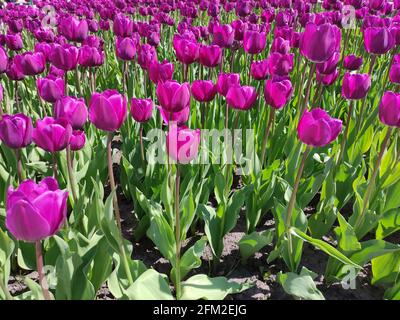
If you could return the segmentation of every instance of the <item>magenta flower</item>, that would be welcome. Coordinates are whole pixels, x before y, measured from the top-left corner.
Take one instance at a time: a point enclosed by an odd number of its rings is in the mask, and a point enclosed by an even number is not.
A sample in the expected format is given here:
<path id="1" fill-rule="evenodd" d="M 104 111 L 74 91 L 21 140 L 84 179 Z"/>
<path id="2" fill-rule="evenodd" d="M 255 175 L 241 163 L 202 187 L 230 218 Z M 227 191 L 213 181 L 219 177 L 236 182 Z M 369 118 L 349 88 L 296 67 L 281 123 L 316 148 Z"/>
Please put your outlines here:
<path id="1" fill-rule="evenodd" d="M 185 108 L 190 104 L 190 93 L 189 84 L 185 83 L 181 84 L 175 81 L 167 81 L 163 83 L 159 83 L 156 90 L 156 94 L 158 99 L 158 101 L 162 108 L 171 113 L 179 112 Z"/>
<path id="2" fill-rule="evenodd" d="M 64 80 L 61 78 L 57 78 L 50 76 L 49 76 L 45 78 L 38 78 L 36 82 L 37 87 L 40 97 L 47 102 L 52 103 L 56 102 L 58 100 L 64 96 L 64 91 L 65 89 L 64 84 Z"/>
<path id="3" fill-rule="evenodd" d="M 0 139 L 4 144 L 13 149 L 17 149 L 25 147 L 32 143 L 32 137 L 33 127 L 31 118 L 30 118 L 23 114 L 19 113 L 20 114 L 10 115 L 5 114 L 0 122 Z"/>
<path id="4" fill-rule="evenodd" d="M 87 46 L 89 45 L 83 45 L 79 50 L 79 57 L 78 61 L 80 66 L 85 67 L 92 67 L 101 66 L 104 62 L 105 57 L 103 52 L 95 47 Z"/>
<path id="5" fill-rule="evenodd" d="M 264 80 L 267 78 L 268 74 L 268 61 L 266 58 L 265 60 L 257 61 L 253 61 L 250 68 L 250 73 L 252 77 L 256 80 Z"/>
<path id="6" fill-rule="evenodd" d="M 317 108 L 310 111 L 305 111 L 302 116 L 299 123 L 297 130 L 299 139 L 304 143 L 310 146 L 319 147 L 325 146 L 327 145 L 337 138 L 342 128 L 342 121 L 338 119 L 331 118 L 327 112 L 320 108 Z"/>
<path id="7" fill-rule="evenodd" d="M 370 88 L 371 84 L 371 78 L 369 74 L 354 74 L 346 73 L 343 78 L 342 91 L 342 96 L 350 100 L 354 100 L 363 99 L 367 94 Z"/>
<path id="8" fill-rule="evenodd" d="M 77 19 L 73 16 L 69 16 L 66 18 L 61 20 L 58 26 L 59 33 L 65 36 L 68 40 L 78 42 L 83 42 L 88 36 L 89 29 L 87 20 L 79 20 Z"/>
<path id="9" fill-rule="evenodd" d="M 61 151 L 66 148 L 69 143 L 72 132 L 72 128 L 68 120 L 64 118 L 57 119 L 50 117 L 46 117 L 42 120 L 37 120 L 36 127 L 33 131 L 33 140 L 38 146 L 46 151 L 51 152 Z"/>
<path id="10" fill-rule="evenodd" d="M 70 147 L 72 151 L 78 151 L 82 149 L 85 145 L 86 141 L 86 137 L 84 131 L 76 130 L 75 129 L 72 133 L 70 140 Z"/>
<path id="11" fill-rule="evenodd" d="M 290 41 L 286 40 L 281 37 L 278 37 L 274 39 L 271 46 L 271 52 L 277 52 L 283 54 L 288 54 L 290 50 Z"/>
<path id="12" fill-rule="evenodd" d="M 190 109 L 189 105 L 180 111 L 171 113 L 167 112 L 161 107 L 157 106 L 157 107 L 160 112 L 162 118 L 165 125 L 169 126 L 169 121 L 174 122 L 176 122 L 178 126 L 182 125 L 188 121 L 190 113 Z"/>
<path id="13" fill-rule="evenodd" d="M 11 186 L 7 191 L 6 212 L 6 219 L 5 223 L 7 228 L 16 239 L 28 242 L 35 242 L 51 236 L 57 233 L 62 226 L 67 216 L 67 204 L 68 192 L 59 190 L 57 181 L 51 177 L 47 177 L 37 184 L 32 180 L 24 180 L 15 191 Z"/>
<path id="14" fill-rule="evenodd" d="M 132 98 L 131 101 L 131 117 L 138 122 L 146 122 L 150 120 L 152 116 L 153 108 L 154 104 L 152 100 L 150 99 L 142 99 Z"/>
<path id="15" fill-rule="evenodd" d="M 149 76 L 151 81 L 157 85 L 159 83 L 167 81 L 172 79 L 174 70 L 174 65 L 166 60 L 162 61 L 164 62 L 159 63 L 158 61 L 154 61 L 150 66 L 149 71 Z"/>
<path id="16" fill-rule="evenodd" d="M 325 86 L 329 86 L 333 84 L 338 78 L 339 74 L 339 70 L 337 69 L 335 69 L 332 73 L 328 74 L 322 74 L 317 71 L 316 76 L 316 78 L 317 82 L 321 83 Z"/>
<path id="17" fill-rule="evenodd" d="M 395 93 L 391 91 L 386 91 L 383 96 L 381 102 L 379 106 L 379 117 L 381 122 L 389 126 L 400 127 L 400 93 Z"/>
<path id="18" fill-rule="evenodd" d="M 363 31 L 364 39 L 364 46 L 367 52 L 373 54 L 379 55 L 384 54 L 394 47 L 395 41 L 389 29 L 385 27 L 368 27 Z"/>
<path id="19" fill-rule="evenodd" d="M 198 59 L 199 55 L 199 44 L 194 41 L 185 38 L 179 35 L 174 35 L 173 41 L 173 45 L 176 55 L 177 58 L 180 62 L 188 65 L 194 62 Z"/>
<path id="20" fill-rule="evenodd" d="M 7 69 L 8 63 L 8 57 L 4 49 L 0 46 L 0 73 L 4 73 Z"/>
<path id="21" fill-rule="evenodd" d="M 220 47 L 216 45 L 209 45 L 211 46 L 201 45 L 199 51 L 199 62 L 204 66 L 211 68 L 213 68 L 217 66 L 221 63 L 222 57 L 222 51 Z"/>
<path id="22" fill-rule="evenodd" d="M 78 98 L 66 96 L 56 102 L 54 108 L 54 114 L 55 118 L 64 118 L 68 120 L 71 125 L 73 129 L 81 129 L 87 121 L 88 115 L 88 111 L 83 98 Z"/>
<path id="23" fill-rule="evenodd" d="M 40 52 L 33 53 L 31 52 L 27 52 L 21 55 L 16 55 L 14 59 L 14 62 L 17 66 L 24 74 L 29 76 L 33 75 L 37 75 L 41 73 L 45 70 L 46 64 L 45 56 Z"/>
<path id="24" fill-rule="evenodd" d="M 122 125 L 126 117 L 127 109 L 127 101 L 126 97 L 120 94 L 115 90 L 107 90 L 102 93 L 94 93 L 91 98 L 89 108 L 89 120 L 99 129 L 106 131 L 113 132 L 119 129 Z"/>
<path id="25" fill-rule="evenodd" d="M 200 102 L 209 102 L 213 100 L 217 92 L 217 89 L 214 83 L 210 80 L 195 80 L 192 84 L 191 88 L 191 92 L 195 100 L 196 100 Z"/>
<path id="26" fill-rule="evenodd" d="M 345 57 L 344 58 L 343 63 L 343 67 L 346 69 L 350 71 L 354 71 L 359 69 L 361 66 L 363 62 L 363 58 L 362 57 L 358 57 L 354 55 L 349 55 Z"/>
<path id="27" fill-rule="evenodd" d="M 268 70 L 270 75 L 276 76 L 287 76 L 291 72 L 293 68 L 293 64 L 294 56 L 293 54 L 286 54 L 284 55 L 277 52 L 273 52 L 268 58 Z"/>
<path id="28" fill-rule="evenodd" d="M 227 103 L 231 108 L 239 110 L 248 110 L 253 106 L 256 101 L 258 95 L 256 89 L 251 86 L 244 86 L 236 85 L 238 86 L 231 87 L 228 91 L 226 98 Z"/>
<path id="29" fill-rule="evenodd" d="M 326 61 L 322 63 L 318 63 L 316 67 L 318 72 L 321 74 L 325 75 L 332 74 L 335 70 L 339 62 L 340 58 L 340 53 L 338 52 L 334 52 L 332 56 Z"/>
<path id="30" fill-rule="evenodd" d="M 243 45 L 244 51 L 250 54 L 257 54 L 261 53 L 264 49 L 266 44 L 266 36 L 265 32 L 261 32 L 249 30 L 245 32 L 243 41 Z"/>
<path id="31" fill-rule="evenodd" d="M 185 127 L 178 127 L 175 125 L 173 125 L 167 135 L 166 141 L 167 147 L 167 152 L 170 157 L 174 160 L 185 165 L 197 157 L 201 138 L 201 134 L 199 129 L 195 130 L 191 130 Z"/>
<path id="32" fill-rule="evenodd" d="M 132 60 L 135 58 L 136 52 L 136 45 L 133 39 L 131 38 L 125 37 L 127 38 L 117 38 L 116 43 L 116 54 L 119 59 L 127 61 Z"/>
<path id="33" fill-rule="evenodd" d="M 71 45 L 65 44 L 67 45 L 54 45 L 50 54 L 49 57 L 50 62 L 56 67 L 65 71 L 67 71 L 75 69 L 78 63 L 79 53 L 79 49 Z"/>
<path id="34" fill-rule="evenodd" d="M 222 24 L 224 25 L 214 25 L 213 30 L 213 44 L 216 45 L 220 46 L 222 48 L 228 48 L 232 46 L 234 39 L 234 30 L 231 25 L 227 24 Z"/>
<path id="35" fill-rule="evenodd" d="M 23 43 L 20 34 L 7 34 L 5 37 L 5 42 L 8 48 L 12 51 L 18 51 L 22 49 L 23 47 Z"/>
<path id="36" fill-rule="evenodd" d="M 273 78 L 275 79 L 267 79 L 265 87 L 264 96 L 267 104 L 271 106 L 272 108 L 277 109 L 281 109 L 286 105 L 290 98 L 292 94 L 293 90 L 291 82 L 289 79 Z"/>
<path id="37" fill-rule="evenodd" d="M 218 75 L 217 85 L 216 83 L 218 93 L 223 96 L 226 96 L 230 87 L 236 86 L 240 85 L 240 78 L 239 74 L 235 73 L 222 73 Z"/>
<path id="38" fill-rule="evenodd" d="M 151 46 L 148 44 L 142 44 L 138 49 L 137 55 L 138 62 L 142 69 L 148 70 L 153 62 L 157 61 L 157 53 L 155 49 Z"/>

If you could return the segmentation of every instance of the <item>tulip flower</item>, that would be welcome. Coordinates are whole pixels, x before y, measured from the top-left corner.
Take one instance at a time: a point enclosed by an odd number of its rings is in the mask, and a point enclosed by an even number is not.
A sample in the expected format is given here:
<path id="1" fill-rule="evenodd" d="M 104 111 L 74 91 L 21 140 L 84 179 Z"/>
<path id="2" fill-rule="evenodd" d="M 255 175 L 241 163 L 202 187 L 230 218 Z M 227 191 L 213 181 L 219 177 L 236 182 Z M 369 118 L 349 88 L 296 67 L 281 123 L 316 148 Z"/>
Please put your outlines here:
<path id="1" fill-rule="evenodd" d="M 225 25 L 215 25 L 212 31 L 213 33 L 213 44 L 216 45 L 220 46 L 222 48 L 229 48 L 232 46 L 234 39 L 234 30 L 231 25 L 227 24 L 223 24 Z"/>
<path id="2" fill-rule="evenodd" d="M 206 67 L 213 68 L 217 66 L 221 63 L 222 59 L 222 50 L 219 46 L 215 45 L 211 45 L 209 46 L 201 45 L 199 49 L 199 60 L 200 64 Z"/>
<path id="3" fill-rule="evenodd" d="M 389 29 L 385 27 L 368 27 L 363 31 L 364 39 L 364 47 L 367 52 L 375 55 L 379 55 L 384 54 L 394 47 L 395 41 Z"/>
<path id="4" fill-rule="evenodd" d="M 101 66 L 104 62 L 105 57 L 103 52 L 97 48 L 86 45 L 83 45 L 79 50 L 79 56 L 78 63 L 83 67 L 92 67 Z"/>
<path id="5" fill-rule="evenodd" d="M 245 32 L 243 41 L 243 45 L 244 51 L 252 55 L 261 53 L 264 49 L 266 44 L 266 36 L 265 32 L 261 32 L 249 30 Z"/>
<path id="6" fill-rule="evenodd" d="M 78 63 L 79 54 L 79 50 L 75 47 L 71 45 L 55 45 L 52 49 L 51 54 L 50 52 L 49 58 L 50 62 L 56 67 L 65 71 L 67 71 L 75 69 Z"/>
<path id="7" fill-rule="evenodd" d="M 195 80 L 192 84 L 191 88 L 191 92 L 196 101 L 203 102 L 209 102 L 213 100 L 217 92 L 216 86 L 214 84 L 211 80 Z"/>
<path id="8" fill-rule="evenodd" d="M 266 58 L 265 60 L 257 61 L 253 61 L 251 64 L 250 69 L 250 73 L 252 77 L 256 80 L 264 80 L 267 78 L 268 74 L 268 61 Z"/>
<path id="9" fill-rule="evenodd" d="M 241 110 L 248 110 L 253 106 L 256 101 L 258 95 L 256 89 L 251 86 L 241 86 L 237 85 L 239 86 L 231 87 L 228 91 L 226 96 L 227 104 L 234 109 Z"/>
<path id="10" fill-rule="evenodd" d="M 389 126 L 396 127 L 400 127 L 400 94 L 390 91 L 386 91 L 383 96 L 380 103 L 379 108 L 379 117 L 381 122 Z"/>
<path id="11" fill-rule="evenodd" d="M 150 120 L 152 116 L 153 108 L 154 105 L 152 100 L 150 99 L 142 99 L 132 98 L 131 103 L 131 115 L 135 121 L 140 122 L 146 122 Z"/>
<path id="12" fill-rule="evenodd" d="M 32 119 L 21 113 L 20 112 L 19 114 L 11 115 L 4 114 L 2 119 L 0 121 L 0 140 L 6 145 L 10 148 L 14 149 L 18 149 L 23 148 L 31 144 L 32 140 L 32 134 L 33 128 L 32 123 Z"/>
<path id="13" fill-rule="evenodd" d="M 38 146 L 46 151 L 53 153 L 65 149 L 69 143 L 72 132 L 72 127 L 68 120 L 64 118 L 57 119 L 50 117 L 46 117 L 41 120 L 37 120 L 36 124 L 36 128 L 33 129 L 33 140 Z"/>
<path id="14" fill-rule="evenodd" d="M 199 55 L 199 46 L 195 41 L 189 40 L 179 35 L 174 35 L 173 42 L 173 47 L 175 51 L 177 59 L 182 63 L 186 65 L 192 64 L 194 62 L 198 59 Z"/>
<path id="15" fill-rule="evenodd" d="M 343 78 L 342 91 L 342 95 L 347 99 L 352 100 L 356 100 L 363 99 L 367 94 L 371 85 L 371 76 L 368 74 L 354 74 L 346 73 Z"/>
<path id="16" fill-rule="evenodd" d="M 23 47 L 23 43 L 20 34 L 7 34 L 5 37 L 5 42 L 10 51 L 20 51 Z"/>
<path id="17" fill-rule="evenodd" d="M 155 61 L 157 61 L 157 53 L 153 47 L 147 44 L 142 44 L 139 48 L 137 54 L 138 54 L 137 58 L 138 62 L 142 69 L 148 70 L 151 64 Z"/>
<path id="18" fill-rule="evenodd" d="M 82 149 L 85 145 L 86 141 L 86 137 L 84 131 L 76 130 L 75 129 L 72 133 L 70 140 L 70 147 L 72 151 L 78 151 Z"/>
<path id="19" fill-rule="evenodd" d="M 339 70 L 338 69 L 334 69 L 334 70 L 332 73 L 328 74 L 322 74 L 317 71 L 316 75 L 316 79 L 318 83 L 322 84 L 324 86 L 329 86 L 333 84 L 338 78 L 339 74 Z"/>
<path id="20" fill-rule="evenodd" d="M 39 74 L 43 72 L 45 68 L 46 64 L 45 56 L 40 52 L 35 53 L 29 52 L 28 52 L 21 55 L 16 55 L 14 59 L 14 62 L 21 71 L 26 75 L 30 76 Z"/>
<path id="21" fill-rule="evenodd" d="M 218 79 L 216 84 L 218 93 L 223 96 L 227 96 L 228 91 L 231 87 L 240 85 L 240 75 L 236 73 L 221 73 L 218 75 Z"/>
<path id="22" fill-rule="evenodd" d="M 290 50 L 290 41 L 286 40 L 281 37 L 278 37 L 274 39 L 271 45 L 271 52 L 277 52 L 281 54 L 288 54 Z"/>
<path id="23" fill-rule="evenodd" d="M 281 109 L 285 105 L 286 105 L 292 94 L 293 90 L 292 85 L 290 80 L 285 78 L 281 79 L 282 78 L 274 78 L 266 81 L 264 96 L 265 96 L 266 103 L 275 109 Z"/>
<path id="24" fill-rule="evenodd" d="M 156 91 L 156 96 L 157 94 L 158 101 L 162 108 L 171 113 L 179 112 L 189 105 L 190 101 L 190 91 L 188 83 L 181 84 L 175 81 L 166 81 L 166 82 L 158 84 Z"/>
<path id="25" fill-rule="evenodd" d="M 150 66 L 149 71 L 149 75 L 150 79 L 153 83 L 157 85 L 162 82 L 169 81 L 167 80 L 172 80 L 174 69 L 174 65 L 166 60 L 165 60 L 161 63 L 154 61 Z"/>
<path id="26" fill-rule="evenodd" d="M 69 16 L 68 18 L 62 19 L 58 26 L 58 29 L 61 34 L 65 36 L 68 40 L 78 42 L 83 42 L 88 36 L 89 28 L 87 20 L 79 20 L 72 16 Z"/>
<path id="27" fill-rule="evenodd" d="M 133 39 L 128 37 L 126 38 L 117 38 L 116 43 L 116 54 L 119 59 L 126 61 L 132 60 L 135 58 L 136 52 L 136 45 Z"/>
<path id="28" fill-rule="evenodd" d="M 354 55 L 349 55 L 345 57 L 344 58 L 343 63 L 343 67 L 346 69 L 350 71 L 354 71 L 359 69 L 361 66 L 363 62 L 363 58 L 362 57 L 358 57 Z"/>
<path id="29" fill-rule="evenodd" d="M 171 113 L 167 112 L 161 107 L 157 106 L 157 107 L 160 112 L 162 118 L 165 125 L 169 126 L 170 122 L 172 123 L 174 122 L 179 126 L 183 125 L 184 124 L 188 121 L 190 113 L 190 109 L 189 105 L 182 110 L 178 112 Z"/>
<path id="30" fill-rule="evenodd" d="M 83 98 L 77 98 L 66 96 L 56 101 L 54 108 L 54 114 L 55 118 L 64 118 L 68 120 L 71 125 L 73 129 L 77 130 L 78 129 L 82 129 L 87 120 L 88 116 L 88 111 Z"/>
<path id="31" fill-rule="evenodd" d="M 36 250 L 36 263 L 39 276 L 39 282 L 42 289 L 43 295 L 46 300 L 51 299 L 43 269 L 43 263 L 41 241 L 55 234 L 59 231 L 67 217 L 67 202 L 68 192 L 59 189 L 57 181 L 51 177 L 47 177 L 38 184 L 31 180 L 24 180 L 15 191 L 12 187 L 9 187 L 7 194 L 6 207 L 6 219 L 5 224 L 7 228 L 16 239 L 29 242 L 34 242 Z"/>
<path id="32" fill-rule="evenodd" d="M 133 30 L 133 21 L 127 17 L 122 15 L 116 15 L 113 22 L 113 30 L 115 35 L 119 37 L 128 37 L 132 36 Z"/>
<path id="33" fill-rule="evenodd" d="M 339 62 L 340 58 L 340 53 L 338 52 L 334 52 L 334 54 L 326 61 L 322 63 L 318 63 L 316 66 L 317 71 L 319 74 L 328 75 L 334 73 Z"/>
<path id="34" fill-rule="evenodd" d="M 56 102 L 58 100 L 64 96 L 64 80 L 60 78 L 56 78 L 51 76 L 49 76 L 45 78 L 38 78 L 36 81 L 37 88 L 39 93 L 40 97 L 47 102 L 52 103 Z"/>
<path id="35" fill-rule="evenodd" d="M 393 63 L 390 68 L 389 74 L 389 78 L 391 82 L 396 84 L 400 84 L 400 63 Z"/>
<path id="36" fill-rule="evenodd" d="M 4 49 L 0 46 L 0 74 L 5 72 L 7 70 L 8 62 L 8 57 Z"/>
<path id="37" fill-rule="evenodd" d="M 284 54 L 284 55 L 277 52 L 273 52 L 267 59 L 268 63 L 268 70 L 270 75 L 277 76 L 287 76 L 292 71 L 293 67 L 293 61 L 294 57 L 293 54 Z"/>

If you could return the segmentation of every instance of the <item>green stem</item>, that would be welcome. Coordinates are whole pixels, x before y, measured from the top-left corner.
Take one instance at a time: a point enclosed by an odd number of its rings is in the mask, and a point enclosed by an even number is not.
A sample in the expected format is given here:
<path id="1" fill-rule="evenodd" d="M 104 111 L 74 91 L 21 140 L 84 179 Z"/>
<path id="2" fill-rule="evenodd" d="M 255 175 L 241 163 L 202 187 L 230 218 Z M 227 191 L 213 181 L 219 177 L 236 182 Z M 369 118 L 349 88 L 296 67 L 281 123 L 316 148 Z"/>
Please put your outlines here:
<path id="1" fill-rule="evenodd" d="M 262 151 L 260 160 L 261 160 L 262 167 L 265 161 L 266 149 L 268 141 L 268 139 L 271 127 L 273 125 L 275 116 L 275 109 L 271 107 L 270 109 L 270 113 L 268 122 L 264 136 L 262 146 Z"/>
<path id="2" fill-rule="evenodd" d="M 176 296 L 179 300 L 181 296 L 181 280 L 180 263 L 181 241 L 180 218 L 179 202 L 180 196 L 180 168 L 178 163 L 176 169 L 176 173 L 175 196 L 175 230 L 176 252 L 176 264 L 175 268 L 176 272 Z"/>
<path id="3" fill-rule="evenodd" d="M 56 152 L 54 152 L 52 153 L 53 167 L 53 175 L 54 179 L 58 180 L 58 166 L 57 161 Z"/>
<path id="4" fill-rule="evenodd" d="M 346 121 L 346 126 L 344 134 L 341 142 L 339 155 L 337 159 L 336 166 L 340 164 L 344 155 L 344 153 L 348 137 L 349 128 L 351 116 L 352 115 L 353 107 L 354 104 L 351 100 L 350 103 Z"/>
<path id="5" fill-rule="evenodd" d="M 36 253 L 36 258 L 37 270 L 39 277 L 39 283 L 42 289 L 43 296 L 45 300 L 51 300 L 51 297 L 48 289 L 49 289 L 48 283 L 43 270 L 43 256 L 41 243 L 40 241 L 36 241 L 35 245 Z"/>
<path id="6" fill-rule="evenodd" d="M 369 201 L 373 187 L 375 183 L 375 181 L 381 162 L 392 132 L 394 128 L 390 127 L 389 127 L 386 135 L 381 145 L 381 148 L 377 159 L 376 160 L 374 168 L 365 193 L 363 198 L 362 209 L 360 214 L 358 217 L 354 226 L 354 230 L 357 232 L 364 217 L 366 210 L 368 209 Z"/>
<path id="7" fill-rule="evenodd" d="M 314 63 L 311 64 L 310 70 L 307 84 L 306 89 L 306 93 L 305 97 L 301 110 L 301 115 L 307 107 L 309 101 L 310 93 L 311 86 L 313 78 L 316 68 L 316 64 Z"/>
<path id="8" fill-rule="evenodd" d="M 15 152 L 17 160 L 17 172 L 20 184 L 23 180 L 24 182 L 24 173 L 22 164 L 21 155 L 21 150 L 19 149 L 15 149 Z"/>
<path id="9" fill-rule="evenodd" d="M 8 289 L 6 283 L 5 285 L 1 277 L 0 278 L 0 287 L 4 293 L 6 301 L 7 300 L 13 300 L 13 298 Z M 0 272 L 0 275 L 2 275 L 2 272 Z"/>
<path id="10" fill-rule="evenodd" d="M 75 183 L 74 172 L 72 163 L 71 150 L 70 145 L 68 145 L 66 149 L 67 168 L 69 178 L 70 186 L 71 189 L 74 202 L 75 204 L 77 201 L 77 195 L 75 187 Z"/>

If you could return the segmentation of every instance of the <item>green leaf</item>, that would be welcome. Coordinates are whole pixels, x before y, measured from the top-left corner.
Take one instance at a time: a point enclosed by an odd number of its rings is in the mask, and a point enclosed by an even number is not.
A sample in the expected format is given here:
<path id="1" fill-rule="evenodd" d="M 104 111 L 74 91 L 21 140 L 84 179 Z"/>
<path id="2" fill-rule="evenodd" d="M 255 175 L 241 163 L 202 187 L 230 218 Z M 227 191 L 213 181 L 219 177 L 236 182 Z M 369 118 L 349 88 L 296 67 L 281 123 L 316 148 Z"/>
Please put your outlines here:
<path id="1" fill-rule="evenodd" d="M 255 231 L 248 235 L 244 235 L 239 242 L 239 248 L 241 255 L 243 264 L 245 263 L 249 257 L 253 256 L 257 252 L 261 249 L 269 244 L 273 241 L 274 234 L 272 229 L 270 229 L 259 233 Z"/>
<path id="2" fill-rule="evenodd" d="M 338 246 L 342 251 L 346 252 L 355 251 L 361 249 L 361 245 L 358 241 L 357 237 L 352 226 L 348 223 L 340 213 L 338 213 L 338 217 L 339 227 L 335 228 L 335 232 L 338 238 Z"/>
<path id="3" fill-rule="evenodd" d="M 394 209 L 392 210 L 386 211 L 379 220 L 377 229 L 376 230 L 376 239 L 381 240 L 399 230 L 400 230 L 400 218 L 399 209 Z"/>
<path id="4" fill-rule="evenodd" d="M 330 256 L 340 261 L 345 264 L 351 265 L 357 268 L 362 269 L 362 268 L 336 249 L 327 243 L 321 240 L 312 238 L 298 229 L 293 227 L 290 230 L 291 234 L 303 240 L 304 241 L 311 243 L 313 245 L 326 253 Z"/>
<path id="5" fill-rule="evenodd" d="M 383 255 L 375 258 L 371 260 L 372 267 L 372 271 L 373 277 L 370 284 L 374 285 L 378 283 L 381 284 L 391 284 L 396 282 L 400 275 L 400 251 L 398 252 L 394 252 Z"/>
<path id="6" fill-rule="evenodd" d="M 232 294 L 239 293 L 250 288 L 252 286 L 248 284 L 239 284 L 234 282 L 230 282 L 224 277 L 209 278 L 207 275 L 202 274 L 198 274 L 190 278 L 182 283 L 182 295 L 181 300 L 197 300 L 201 299 L 210 300 L 221 300 L 225 298 L 228 294 Z"/>
<path id="7" fill-rule="evenodd" d="M 166 279 L 166 276 L 159 273 L 153 269 L 149 269 L 140 275 L 138 279 L 125 291 L 125 295 L 130 299 L 135 300 L 172 300 L 174 299 L 171 293 L 168 282 Z"/>

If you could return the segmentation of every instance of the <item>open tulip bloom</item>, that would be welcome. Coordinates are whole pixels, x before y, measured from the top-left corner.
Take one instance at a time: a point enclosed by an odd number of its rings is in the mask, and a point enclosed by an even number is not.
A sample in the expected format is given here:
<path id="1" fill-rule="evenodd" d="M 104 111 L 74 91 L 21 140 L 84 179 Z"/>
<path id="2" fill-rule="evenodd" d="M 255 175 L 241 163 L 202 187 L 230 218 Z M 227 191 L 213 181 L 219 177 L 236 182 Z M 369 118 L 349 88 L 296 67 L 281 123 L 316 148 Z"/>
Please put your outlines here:
<path id="1" fill-rule="evenodd" d="M 0 10 L 0 194 L 0 300 L 69 299 L 163 299 L 231 299 L 231 294 L 240 299 L 267 299 L 263 284 L 266 280 L 273 298 L 280 283 L 279 296 L 305 300 L 337 296 L 341 285 L 356 284 L 355 290 L 343 291 L 343 300 L 352 297 L 400 299 L 399 269 L 400 245 L 396 240 L 400 232 L 400 0 L 95 0 L 35 0 L 32 5 L 3 1 Z M 168 268 L 159 268 L 151 262 L 164 260 Z M 265 280 L 258 270 L 262 269 L 272 276 Z M 366 266 L 369 276 L 357 280 Z M 19 280 L 20 269 L 30 275 Z M 250 266 L 262 252 L 256 268 Z M 12 282 L 17 279 L 25 284 L 16 287 Z M 237 272 L 246 276 L 238 282 Z M 321 265 L 326 265 L 322 279 Z"/>

